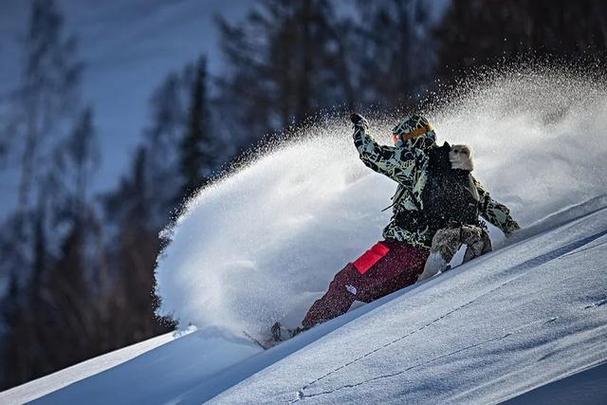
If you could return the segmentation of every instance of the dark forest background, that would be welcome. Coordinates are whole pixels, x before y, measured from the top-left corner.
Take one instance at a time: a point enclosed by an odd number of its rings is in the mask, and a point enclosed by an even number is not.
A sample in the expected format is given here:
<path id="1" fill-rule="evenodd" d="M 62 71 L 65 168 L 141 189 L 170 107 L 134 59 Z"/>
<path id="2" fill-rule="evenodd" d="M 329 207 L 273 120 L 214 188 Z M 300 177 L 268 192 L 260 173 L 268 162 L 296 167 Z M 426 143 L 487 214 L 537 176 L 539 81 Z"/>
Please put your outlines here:
<path id="1" fill-rule="evenodd" d="M 420 0 L 387 0 L 339 2 L 324 0 L 260 0 L 246 19 L 233 24 L 217 17 L 225 66 L 220 75 L 209 77 L 205 56 L 192 54 L 192 63 L 166 76 L 149 101 L 150 119 L 130 167 L 115 189 L 100 195 L 91 193 L 91 182 L 100 158 L 95 131 L 95 112 L 82 102 L 81 79 L 84 67 L 78 55 L 76 38 L 65 32 L 61 10 L 53 0 L 32 0 L 28 33 L 23 49 L 22 78 L 13 91 L 10 112 L 0 121 L 0 160 L 11 156 L 19 161 L 18 209 L 6 214 L 0 235 L 0 277 L 9 281 L 0 299 L 0 390 L 14 386 L 92 357 L 174 329 L 171 319 L 159 319 L 153 314 L 159 300 L 154 295 L 154 263 L 162 244 L 159 233 L 178 214 L 182 201 L 208 182 L 213 175 L 271 134 L 289 131 L 327 108 L 345 112 L 355 108 L 409 109 L 454 85 L 471 71 L 515 61 L 548 59 L 603 65 L 607 46 L 607 3 L 599 0 L 452 0 L 439 20 L 434 15 L 435 2 Z"/>

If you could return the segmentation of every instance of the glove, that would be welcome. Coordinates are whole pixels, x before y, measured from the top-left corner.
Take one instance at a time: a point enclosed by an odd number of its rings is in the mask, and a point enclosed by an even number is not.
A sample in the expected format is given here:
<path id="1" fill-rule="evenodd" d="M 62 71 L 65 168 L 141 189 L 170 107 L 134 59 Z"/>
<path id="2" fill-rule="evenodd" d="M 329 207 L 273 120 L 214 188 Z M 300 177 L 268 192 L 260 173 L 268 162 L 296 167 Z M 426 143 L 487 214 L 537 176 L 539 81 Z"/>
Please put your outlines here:
<path id="1" fill-rule="evenodd" d="M 354 128 L 361 128 L 368 129 L 369 125 L 366 119 L 361 115 L 357 113 L 353 113 L 349 116 L 351 121 L 354 125 Z"/>

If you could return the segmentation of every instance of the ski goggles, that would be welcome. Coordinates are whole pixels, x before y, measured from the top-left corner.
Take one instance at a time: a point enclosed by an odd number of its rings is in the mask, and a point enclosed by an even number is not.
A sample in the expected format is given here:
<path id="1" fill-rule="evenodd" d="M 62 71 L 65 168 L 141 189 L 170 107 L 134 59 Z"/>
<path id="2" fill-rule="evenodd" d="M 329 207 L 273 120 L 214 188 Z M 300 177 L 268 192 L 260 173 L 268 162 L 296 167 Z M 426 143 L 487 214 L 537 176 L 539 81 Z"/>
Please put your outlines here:
<path id="1" fill-rule="evenodd" d="M 399 141 L 401 140 L 404 142 L 408 141 L 410 139 L 423 135 L 428 132 L 432 131 L 434 129 L 429 125 L 427 125 L 416 129 L 412 131 L 401 135 L 393 132 L 392 139 L 395 144 Z"/>

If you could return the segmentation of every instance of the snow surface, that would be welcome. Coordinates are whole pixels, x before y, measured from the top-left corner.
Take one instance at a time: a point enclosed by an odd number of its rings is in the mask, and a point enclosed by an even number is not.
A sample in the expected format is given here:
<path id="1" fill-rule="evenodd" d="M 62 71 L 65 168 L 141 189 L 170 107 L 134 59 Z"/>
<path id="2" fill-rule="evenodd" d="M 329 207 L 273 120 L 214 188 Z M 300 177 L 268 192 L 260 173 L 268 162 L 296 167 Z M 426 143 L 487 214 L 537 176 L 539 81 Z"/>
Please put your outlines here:
<path id="1" fill-rule="evenodd" d="M 563 404 L 563 405 L 575 403 L 576 405 L 587 404 L 598 404 L 605 403 L 606 398 L 607 376 L 607 362 L 580 372 L 573 375 L 538 388 L 506 402 L 508 405 L 527 404 L 543 404 L 550 405 Z"/>
<path id="2" fill-rule="evenodd" d="M 597 403 L 596 399 L 607 399 L 607 385 L 598 383 L 604 380 L 604 368 L 591 368 L 607 361 L 607 290 L 605 262 L 607 258 L 607 199 L 601 198 L 560 213 L 565 221 L 555 221 L 553 216 L 535 225 L 536 233 L 446 273 L 363 306 L 266 351 L 243 339 L 213 329 L 203 329 L 177 339 L 106 371 L 74 383 L 41 398 L 35 403 L 52 404 L 89 403 L 93 404 L 164 403 L 271 403 L 299 402 L 324 403 L 364 402 L 411 403 L 495 403 L 532 391 L 520 398 L 547 403 L 562 395 L 585 386 L 581 403 Z M 10 398 L 18 403 L 26 401 L 14 395 Z M 543 389 L 531 390 L 557 380 Z"/>
<path id="3" fill-rule="evenodd" d="M 219 371 L 262 350 L 248 339 L 228 335 L 221 331 L 209 329 L 191 333 L 128 361 L 120 365 L 45 396 L 32 403 L 73 404 L 81 403 L 98 404 L 170 403 L 176 401 L 182 394 Z"/>
<path id="4" fill-rule="evenodd" d="M 0 404 L 6 404 L 25 403 L 62 388 L 68 385 L 116 366 L 155 348 L 173 340 L 175 336 L 172 332 L 111 352 L 83 362 L 73 366 L 0 393 Z"/>
<path id="5" fill-rule="evenodd" d="M 605 262 L 607 258 L 607 208 L 478 259 L 419 286 L 397 293 L 385 304 L 365 313 L 341 328 L 244 381 L 214 399 L 215 403 L 295 402 L 309 400 L 314 403 L 374 402 L 391 403 L 496 403 L 607 360 L 607 290 Z M 607 400 L 607 386 L 598 386 L 602 398 Z"/>

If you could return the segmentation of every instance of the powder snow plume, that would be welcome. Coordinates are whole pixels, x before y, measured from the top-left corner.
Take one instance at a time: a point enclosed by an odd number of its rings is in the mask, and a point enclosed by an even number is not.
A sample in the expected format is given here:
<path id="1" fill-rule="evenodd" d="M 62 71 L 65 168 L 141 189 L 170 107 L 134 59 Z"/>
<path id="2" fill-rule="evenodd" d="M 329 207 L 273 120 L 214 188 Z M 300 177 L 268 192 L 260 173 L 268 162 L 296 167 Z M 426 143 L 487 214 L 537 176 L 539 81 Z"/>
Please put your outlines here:
<path id="1" fill-rule="evenodd" d="M 380 238 L 390 213 L 380 211 L 389 204 L 396 185 L 392 181 L 367 169 L 359 160 L 351 139 L 352 129 L 348 120 L 329 120 L 325 123 L 305 129 L 297 141 L 272 148 L 249 165 L 215 182 L 189 201 L 184 213 L 165 234 L 170 241 L 158 259 L 156 273 L 157 293 L 163 301 L 158 314 L 173 316 L 182 327 L 215 325 L 236 332 L 262 333 L 277 319 L 293 326 L 300 321 L 309 305 L 322 294 L 335 273 Z M 601 81 L 549 70 L 544 72 L 511 73 L 499 75 L 468 87 L 466 92 L 426 113 L 435 127 L 439 142 L 464 143 L 472 147 L 475 159 L 475 175 L 497 200 L 509 205 L 516 220 L 525 226 L 565 207 L 606 193 L 607 119 L 607 86 Z M 370 120 L 372 133 L 380 143 L 388 143 L 390 130 L 399 117 Z"/>

